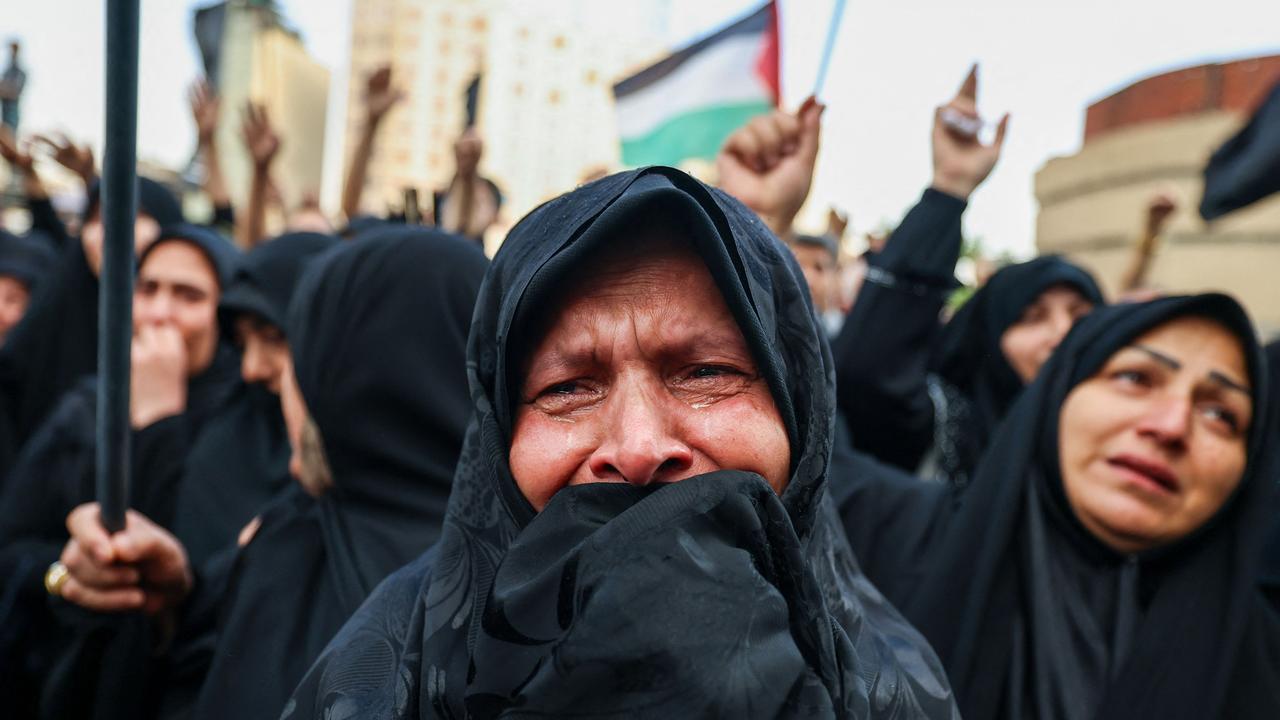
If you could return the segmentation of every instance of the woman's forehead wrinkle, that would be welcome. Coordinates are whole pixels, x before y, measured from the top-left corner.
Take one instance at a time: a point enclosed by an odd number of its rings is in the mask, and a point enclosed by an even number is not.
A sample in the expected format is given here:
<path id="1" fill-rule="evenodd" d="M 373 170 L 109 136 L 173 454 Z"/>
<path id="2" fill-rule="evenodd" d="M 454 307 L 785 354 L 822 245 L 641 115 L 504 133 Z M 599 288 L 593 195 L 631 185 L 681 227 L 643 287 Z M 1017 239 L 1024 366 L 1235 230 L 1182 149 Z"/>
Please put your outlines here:
<path id="1" fill-rule="evenodd" d="M 695 274 L 669 264 L 639 268 L 635 273 L 618 273 L 616 279 L 602 276 L 594 279 L 587 292 L 572 298 L 554 319 L 554 326 L 580 328 L 583 332 L 572 336 L 563 330 L 559 332 L 566 340 L 571 337 L 585 346 L 593 342 L 610 342 L 598 333 L 622 325 L 638 349 L 645 355 L 741 351 L 745 344 L 741 331 L 723 303 Z M 686 284 L 686 278 L 698 283 L 695 287 Z"/>

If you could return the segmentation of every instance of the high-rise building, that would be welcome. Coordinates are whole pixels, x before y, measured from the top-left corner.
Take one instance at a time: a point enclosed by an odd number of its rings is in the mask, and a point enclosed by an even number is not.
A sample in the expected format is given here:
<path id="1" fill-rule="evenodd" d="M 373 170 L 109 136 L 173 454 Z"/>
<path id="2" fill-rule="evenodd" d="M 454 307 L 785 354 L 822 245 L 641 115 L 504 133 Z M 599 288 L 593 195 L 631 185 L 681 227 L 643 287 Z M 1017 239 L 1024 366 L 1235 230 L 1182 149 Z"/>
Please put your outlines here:
<path id="1" fill-rule="evenodd" d="M 453 143 L 465 125 L 465 88 L 478 73 L 482 75 L 476 123 L 486 145 L 480 171 L 500 184 L 504 195 L 503 221 L 508 225 L 540 202 L 575 186 L 590 170 L 615 168 L 619 161 L 611 84 L 663 54 L 664 4 L 642 6 L 569 0 L 521 4 L 504 0 L 354 0 L 346 150 L 347 163 L 364 121 L 363 98 L 366 77 L 381 64 L 392 64 L 394 83 L 409 96 L 382 121 L 361 200 L 364 210 L 377 213 L 400 204 L 404 188 L 415 187 L 422 197 L 446 185 L 454 173 Z"/>
<path id="2" fill-rule="evenodd" d="M 422 192 L 441 185 L 452 170 L 451 144 L 461 128 L 464 109 L 461 102 L 466 85 L 480 66 L 485 49 L 492 2 L 429 2 L 425 0 L 354 0 L 352 8 L 352 33 L 346 126 L 344 181 L 350 157 L 365 122 L 363 99 L 367 77 L 381 65 L 391 65 L 393 84 L 405 92 L 406 98 L 383 119 L 371 158 L 361 204 L 365 210 L 380 213 L 401 201 L 403 189 L 414 186 Z"/>
<path id="3" fill-rule="evenodd" d="M 218 90 L 221 100 L 218 139 L 219 158 L 234 202 L 244 208 L 252 169 L 241 135 L 242 111 L 247 100 L 265 105 L 273 125 L 283 140 L 273 167 L 273 177 L 287 206 L 294 206 L 306 193 L 320 194 L 329 80 L 329 71 L 310 56 L 298 35 L 285 26 L 270 4 L 249 0 L 228 0 L 223 28 L 218 71 Z"/>
<path id="4" fill-rule="evenodd" d="M 1167 292 L 1223 290 L 1240 297 L 1264 332 L 1280 331 L 1280 286 L 1273 281 L 1274 268 L 1280 266 L 1280 196 L 1268 198 L 1206 224 L 1196 212 L 1203 192 L 1203 170 L 1211 153 L 1239 129 L 1273 84 L 1280 81 L 1280 55 L 1182 69 L 1142 79 L 1095 103 L 1087 108 L 1083 148 L 1074 155 L 1050 159 L 1036 175 L 1036 196 L 1041 208 L 1037 220 L 1038 251 L 1063 253 L 1092 269 L 1102 284 L 1113 289 L 1133 255 L 1133 246 L 1142 231 L 1147 200 L 1158 191 L 1173 194 L 1179 204 L 1151 270 L 1151 282 Z"/>

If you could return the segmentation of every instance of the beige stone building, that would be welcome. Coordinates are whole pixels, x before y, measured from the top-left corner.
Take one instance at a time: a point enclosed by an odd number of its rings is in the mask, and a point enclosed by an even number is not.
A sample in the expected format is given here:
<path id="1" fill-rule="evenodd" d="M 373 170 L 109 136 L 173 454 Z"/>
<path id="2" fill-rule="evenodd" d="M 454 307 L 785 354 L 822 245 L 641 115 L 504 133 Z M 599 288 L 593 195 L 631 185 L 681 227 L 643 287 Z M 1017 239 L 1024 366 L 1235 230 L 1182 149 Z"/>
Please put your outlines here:
<path id="1" fill-rule="evenodd" d="M 293 206 L 307 193 L 319 194 L 321 187 L 329 80 L 329 71 L 309 55 L 302 42 L 294 33 L 279 24 L 269 12 L 251 6 L 244 0 L 234 0 L 228 4 L 219 71 L 220 119 L 218 138 L 219 157 L 235 206 L 245 208 L 252 167 L 241 137 L 241 112 L 247 100 L 266 104 L 272 124 L 277 128 L 283 142 L 273 168 L 273 178 L 279 187 L 286 205 Z"/>
<path id="2" fill-rule="evenodd" d="M 486 144 L 480 172 L 495 180 L 504 191 L 503 227 L 544 200 L 573 187 L 591 169 L 617 166 L 618 154 L 611 84 L 662 54 L 661 31 L 666 5 L 600 3 L 586 0 L 525 3 L 508 0 L 354 0 L 345 159 L 348 163 L 364 120 L 362 101 L 366 77 L 378 66 L 391 62 L 395 84 L 409 96 L 382 121 L 361 202 L 364 211 L 379 212 L 401 205 L 404 188 L 415 187 L 424 203 L 432 191 L 445 186 L 454 173 L 453 143 L 465 124 L 464 90 L 477 73 L 483 73 L 477 124 Z"/>
<path id="3" fill-rule="evenodd" d="M 1152 266 L 1151 283 L 1171 293 L 1221 289 L 1242 299 L 1265 334 L 1280 332 L 1280 285 L 1274 277 L 1280 266 L 1280 195 L 1272 197 L 1207 224 L 1197 214 L 1202 191 L 1202 171 L 1211 153 L 1238 129 L 1274 83 L 1280 80 L 1280 55 L 1178 70 L 1139 81 L 1088 107 L 1084 143 L 1078 154 L 1050 159 L 1036 175 L 1035 192 L 1041 208 L 1037 220 L 1037 245 L 1040 253 L 1063 253 L 1090 268 L 1109 291 L 1113 291 L 1132 255 L 1132 246 L 1142 231 L 1146 202 L 1156 192 L 1170 192 L 1180 202 Z"/>

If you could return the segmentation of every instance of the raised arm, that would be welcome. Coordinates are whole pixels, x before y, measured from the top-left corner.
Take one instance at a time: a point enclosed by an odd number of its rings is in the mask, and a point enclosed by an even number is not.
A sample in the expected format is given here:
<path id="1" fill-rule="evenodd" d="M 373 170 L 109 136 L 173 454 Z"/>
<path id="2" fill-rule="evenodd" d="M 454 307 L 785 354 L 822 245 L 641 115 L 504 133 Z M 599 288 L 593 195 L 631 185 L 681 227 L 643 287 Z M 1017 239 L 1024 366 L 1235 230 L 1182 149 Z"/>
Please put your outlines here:
<path id="1" fill-rule="evenodd" d="M 0 155 L 8 161 L 13 171 L 21 176 L 32 228 L 44 232 L 53 242 L 55 251 L 61 253 L 71 246 L 73 241 L 55 210 L 37 171 L 28 147 L 19 148 L 7 126 L 0 126 Z M 86 147 L 78 147 L 63 137 L 62 145 L 38 135 L 36 139 L 57 149 L 54 154 L 56 160 L 91 181 L 94 177 L 92 152 Z M 61 148 L 73 148 L 75 152 L 75 162 L 69 154 Z M 86 166 L 88 172 L 81 172 Z"/>
<path id="2" fill-rule="evenodd" d="M 780 110 L 753 119 L 730 136 L 717 157 L 720 187 L 740 200 L 759 215 L 780 238 L 787 239 L 792 233 L 792 223 L 808 195 L 811 185 L 819 147 L 822 111 L 826 108 L 810 97 L 794 115 Z"/>
<path id="3" fill-rule="evenodd" d="M 934 411 L 927 384 L 929 354 L 941 329 L 940 313 L 954 284 L 954 269 L 962 247 L 961 217 L 971 193 L 985 180 L 998 160 L 1009 116 L 999 122 L 993 143 L 985 144 L 978 137 L 979 118 L 976 110 L 977 78 L 974 66 L 954 99 L 936 109 L 932 134 L 933 179 L 931 185 L 891 235 L 883 251 L 870 259 L 866 279 L 833 348 L 836 365 L 838 406 L 848 422 L 855 447 L 907 471 L 914 471 L 932 442 Z"/>
<path id="4" fill-rule="evenodd" d="M 21 147 L 10 128 L 6 125 L 0 124 L 0 156 L 6 160 L 14 173 L 20 176 L 23 184 L 23 191 L 28 200 L 43 200 L 48 198 L 47 192 L 34 166 L 34 161 L 30 151 L 29 143 L 24 143 Z"/>
<path id="5" fill-rule="evenodd" d="M 1119 289 L 1122 297 L 1131 296 L 1146 289 L 1150 267 L 1159 246 L 1159 241 L 1169 218 L 1177 210 L 1177 203 L 1170 194 L 1161 193 L 1154 196 L 1148 201 L 1142 235 L 1138 239 L 1125 271 L 1120 280 Z"/>
<path id="6" fill-rule="evenodd" d="M 379 125 L 390 109 L 405 96 L 400 90 L 392 86 L 391 67 L 387 65 L 381 67 L 369 76 L 366 83 L 365 102 L 365 121 L 352 156 L 342 194 L 342 210 L 348 221 L 359 214 L 360 198 L 364 188 L 368 166 L 371 158 L 374 139 Z"/>
<path id="7" fill-rule="evenodd" d="M 251 186 L 244 221 L 238 225 L 240 244 L 247 250 L 253 248 L 263 240 L 265 235 L 265 220 L 268 190 L 271 184 L 270 167 L 281 146 L 281 140 L 272 128 L 266 107 L 247 102 L 243 115 L 243 138 L 252 162 Z"/>
<path id="8" fill-rule="evenodd" d="M 220 101 L 214 89 L 203 79 L 193 84 L 188 94 L 188 98 L 197 132 L 197 151 L 204 165 L 205 173 L 202 186 L 211 203 L 214 213 L 214 224 L 224 221 L 234 222 L 232 204 L 220 163 L 217 145 L 217 136 Z"/>

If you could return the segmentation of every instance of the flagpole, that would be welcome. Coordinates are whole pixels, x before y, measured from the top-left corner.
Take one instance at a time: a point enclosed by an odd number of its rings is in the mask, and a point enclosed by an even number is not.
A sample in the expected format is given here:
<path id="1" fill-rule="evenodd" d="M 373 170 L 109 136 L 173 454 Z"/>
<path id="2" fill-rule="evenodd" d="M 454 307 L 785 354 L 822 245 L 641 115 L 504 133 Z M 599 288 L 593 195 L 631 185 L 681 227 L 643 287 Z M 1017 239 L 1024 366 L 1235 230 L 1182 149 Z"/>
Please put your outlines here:
<path id="1" fill-rule="evenodd" d="M 845 6 L 845 0 L 835 0 L 833 10 L 820 60 L 818 73 L 813 93 L 814 97 L 821 98 L 824 86 Z"/>
<path id="2" fill-rule="evenodd" d="M 129 420 L 134 232 L 136 205 L 136 138 L 139 29 L 139 0 L 108 0 L 106 23 L 106 111 L 105 152 L 101 190 L 101 208 L 104 238 L 100 277 L 100 312 L 99 316 L 96 463 L 96 487 L 102 524 L 109 533 L 124 529 L 130 467 L 130 425 Z"/>

